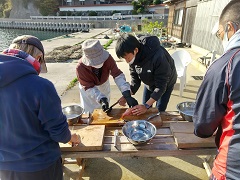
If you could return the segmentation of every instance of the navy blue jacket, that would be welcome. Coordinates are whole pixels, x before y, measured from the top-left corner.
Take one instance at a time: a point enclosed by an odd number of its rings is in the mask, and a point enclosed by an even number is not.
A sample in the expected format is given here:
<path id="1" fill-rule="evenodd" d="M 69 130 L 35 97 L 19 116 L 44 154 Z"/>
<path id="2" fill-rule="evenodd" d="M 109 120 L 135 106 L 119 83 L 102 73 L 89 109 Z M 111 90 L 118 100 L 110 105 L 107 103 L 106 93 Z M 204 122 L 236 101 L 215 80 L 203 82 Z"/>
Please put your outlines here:
<path id="1" fill-rule="evenodd" d="M 2 55 L 0 55 L 0 170 L 6 170 L 24 172 L 32 172 L 44 169 L 53 164 L 56 160 L 60 158 L 61 154 L 58 142 L 66 143 L 70 140 L 71 136 L 66 120 L 66 116 L 62 113 L 61 102 L 53 84 L 49 81 L 38 76 L 37 73 L 30 63 L 17 57 Z"/>
<path id="2" fill-rule="evenodd" d="M 214 166 L 212 172 L 217 179 L 240 179 L 240 57 L 239 46 L 228 51 L 210 66 L 198 91 L 196 104 L 193 118 L 195 130 L 195 134 L 200 137 L 205 138 L 212 136 L 214 132 L 218 129 L 216 137 L 215 137 L 219 152 L 214 162 Z"/>

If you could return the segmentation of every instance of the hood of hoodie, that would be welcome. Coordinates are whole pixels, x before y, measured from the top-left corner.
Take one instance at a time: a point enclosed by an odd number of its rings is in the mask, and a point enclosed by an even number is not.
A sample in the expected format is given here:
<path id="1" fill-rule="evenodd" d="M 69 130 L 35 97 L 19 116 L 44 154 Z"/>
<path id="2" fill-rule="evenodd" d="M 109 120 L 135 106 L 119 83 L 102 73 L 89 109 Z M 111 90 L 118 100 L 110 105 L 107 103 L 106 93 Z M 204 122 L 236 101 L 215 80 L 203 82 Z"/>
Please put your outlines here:
<path id="1" fill-rule="evenodd" d="M 225 49 L 225 53 L 226 52 L 231 49 L 233 49 L 239 47 L 240 47 L 240 28 L 229 40 L 229 41 Z"/>
<path id="2" fill-rule="evenodd" d="M 36 74 L 37 76 L 37 72 L 36 71 L 30 63 L 23 59 L 17 57 L 5 55 L 0 54 L 0 88 L 4 87 L 18 79 L 29 74 Z"/>
<path id="3" fill-rule="evenodd" d="M 136 56 L 135 60 L 133 64 L 137 64 L 140 65 L 145 62 L 147 61 L 145 60 L 152 58 L 152 55 L 153 57 L 155 53 L 160 47 L 160 42 L 158 38 L 159 37 L 153 36 L 142 36 L 139 39 L 140 44 L 141 42 L 141 46 Z"/>

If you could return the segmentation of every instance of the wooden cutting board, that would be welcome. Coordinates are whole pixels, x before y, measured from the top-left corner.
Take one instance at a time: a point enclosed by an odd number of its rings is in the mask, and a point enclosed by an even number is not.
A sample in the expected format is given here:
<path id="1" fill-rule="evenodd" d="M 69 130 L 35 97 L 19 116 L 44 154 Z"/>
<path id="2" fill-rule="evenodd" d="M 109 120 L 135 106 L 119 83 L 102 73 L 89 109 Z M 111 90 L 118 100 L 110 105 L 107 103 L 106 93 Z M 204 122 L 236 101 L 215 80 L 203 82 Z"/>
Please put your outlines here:
<path id="1" fill-rule="evenodd" d="M 120 126 L 125 124 L 125 123 L 124 120 L 126 120 L 126 121 L 137 120 L 144 120 L 148 118 L 150 116 L 158 113 L 158 110 L 154 108 L 148 110 L 145 114 L 137 116 L 127 116 L 123 118 L 125 119 L 121 119 L 122 114 L 126 111 L 127 108 L 113 108 L 111 112 L 107 113 L 103 112 L 102 109 L 95 109 L 92 114 L 92 120 L 91 124 L 96 125 L 116 126 Z M 162 125 L 162 121 L 160 116 L 159 116 L 150 120 L 149 122 L 153 123 L 156 127 L 161 127 Z"/>
<path id="2" fill-rule="evenodd" d="M 170 128 L 173 133 L 188 133 L 193 134 L 194 132 L 194 127 L 193 122 L 173 122 L 171 123 L 170 124 Z"/>
<path id="3" fill-rule="evenodd" d="M 197 148 L 216 147 L 215 142 L 215 137 L 213 136 L 209 138 L 200 138 L 194 135 L 194 129 L 193 122 L 173 122 L 175 123 L 170 123 L 170 128 L 174 136 L 176 144 L 177 144 L 178 148 Z"/>
<path id="4" fill-rule="evenodd" d="M 60 143 L 61 150 L 64 151 L 89 151 L 102 150 L 103 146 L 103 139 L 105 131 L 105 126 L 103 125 L 84 125 L 80 126 L 70 126 L 71 132 L 78 134 L 81 138 L 81 142 L 78 146 L 74 147 L 67 143 L 66 144 Z"/>

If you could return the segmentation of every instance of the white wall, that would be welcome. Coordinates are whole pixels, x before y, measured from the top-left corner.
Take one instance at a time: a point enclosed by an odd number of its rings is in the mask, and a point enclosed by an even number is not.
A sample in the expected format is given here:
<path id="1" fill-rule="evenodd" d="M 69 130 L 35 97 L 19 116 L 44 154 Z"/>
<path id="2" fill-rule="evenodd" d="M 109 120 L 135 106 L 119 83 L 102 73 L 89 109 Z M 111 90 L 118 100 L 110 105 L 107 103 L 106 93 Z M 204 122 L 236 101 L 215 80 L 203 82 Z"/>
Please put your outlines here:
<path id="1" fill-rule="evenodd" d="M 222 10 L 230 0 L 210 0 L 212 1 L 202 2 L 198 3 L 197 8 L 196 16 L 192 41 L 193 44 L 202 48 L 206 49 L 210 51 L 215 50 L 217 50 L 220 55 L 223 51 L 222 46 L 220 40 L 217 39 L 215 35 L 211 34 L 212 30 L 214 26 L 218 20 Z"/>

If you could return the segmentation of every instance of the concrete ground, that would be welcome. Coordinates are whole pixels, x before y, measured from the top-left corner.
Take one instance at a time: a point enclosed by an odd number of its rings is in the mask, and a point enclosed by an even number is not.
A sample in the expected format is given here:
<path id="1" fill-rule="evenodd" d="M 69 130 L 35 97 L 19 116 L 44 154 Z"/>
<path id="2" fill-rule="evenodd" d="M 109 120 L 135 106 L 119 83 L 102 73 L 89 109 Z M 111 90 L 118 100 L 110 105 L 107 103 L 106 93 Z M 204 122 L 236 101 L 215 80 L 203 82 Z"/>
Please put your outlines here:
<path id="1" fill-rule="evenodd" d="M 178 180 L 187 179 L 191 180 L 198 179 L 207 180 L 208 178 L 205 170 L 202 165 L 202 156 L 183 156 L 179 157 L 167 157 L 145 158 L 117 158 L 87 159 L 87 165 L 83 174 L 83 179 L 88 180 L 86 179 L 96 180 L 100 179 L 115 180 L 121 179 L 122 180 L 138 180 L 142 179 L 157 180 Z M 69 90 L 65 91 L 68 85 L 76 76 L 75 69 L 77 61 L 73 61 L 66 63 L 48 63 L 47 65 L 49 73 L 45 74 L 41 74 L 41 76 L 46 78 L 53 82 L 62 101 L 62 106 L 65 106 L 75 104 L 79 104 L 79 96 L 78 85 Z M 179 80 L 177 83 L 172 94 L 167 110 L 171 111 L 175 111 L 178 103 L 185 101 L 195 101 L 197 91 L 202 81 L 200 80 L 196 80 L 191 76 L 203 76 L 207 69 L 196 60 L 201 56 L 206 55 L 204 51 L 195 50 L 194 48 L 183 48 L 188 51 L 193 59 L 187 70 L 187 84 L 182 97 L 179 97 Z M 111 31 L 106 29 L 95 29 L 90 31 L 90 33 L 75 33 L 69 37 L 67 41 L 62 38 L 54 38 L 53 40 L 43 41 L 45 48 L 55 47 L 63 45 L 73 45 L 89 38 L 98 38 L 103 45 L 109 40 L 103 38 L 105 35 L 112 36 Z M 130 81 L 130 77 L 127 64 L 117 58 L 114 49 L 116 41 L 114 41 L 108 48 L 109 53 L 113 56 L 116 61 L 118 66 L 124 73 L 128 81 Z M 65 168 L 64 180 L 77 179 L 78 165 L 66 165 Z M 111 90 L 111 100 L 110 105 L 117 101 L 121 94 L 114 82 L 112 78 L 110 78 Z M 141 103 L 143 85 L 134 97 Z M 169 53 L 171 54 L 176 50 L 172 49 L 168 49 Z"/>

